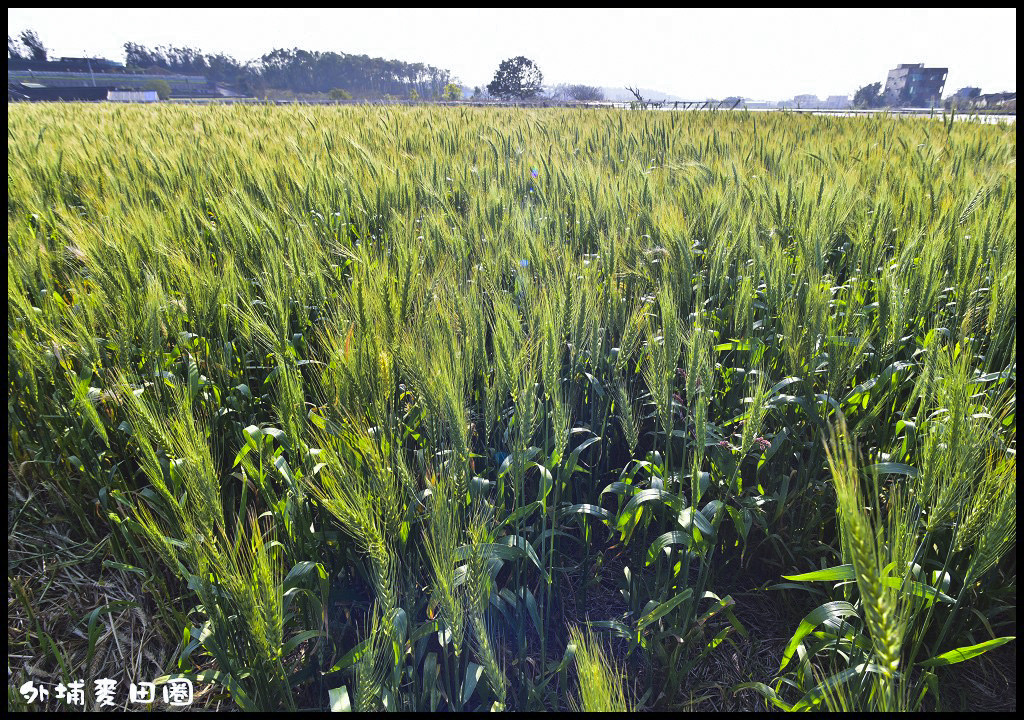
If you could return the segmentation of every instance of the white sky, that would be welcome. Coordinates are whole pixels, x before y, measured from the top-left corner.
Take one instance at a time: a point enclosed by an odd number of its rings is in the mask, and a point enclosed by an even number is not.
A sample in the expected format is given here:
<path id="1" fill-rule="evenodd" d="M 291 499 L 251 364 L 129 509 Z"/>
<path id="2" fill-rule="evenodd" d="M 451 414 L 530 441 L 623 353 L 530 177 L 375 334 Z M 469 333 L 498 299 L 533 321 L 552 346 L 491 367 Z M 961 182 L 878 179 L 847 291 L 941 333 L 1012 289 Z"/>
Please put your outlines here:
<path id="1" fill-rule="evenodd" d="M 737 95 L 759 99 L 784 99 L 800 93 L 850 94 L 866 83 L 885 80 L 887 70 L 904 61 L 950 68 L 944 95 L 966 85 L 979 86 L 983 92 L 1016 91 L 1016 9 L 727 10 L 609 9 L 346 9 L 235 10 L 231 9 L 8 9 L 9 34 L 15 36 L 27 27 L 36 30 L 53 56 L 95 55 L 123 61 L 123 43 L 188 46 L 208 52 L 225 52 L 244 62 L 278 47 L 362 54 L 425 63 L 451 70 L 464 85 L 486 85 L 502 59 L 523 54 L 540 66 L 546 84 L 573 83 L 620 87 L 627 84 L 654 89 L 691 99 Z"/>

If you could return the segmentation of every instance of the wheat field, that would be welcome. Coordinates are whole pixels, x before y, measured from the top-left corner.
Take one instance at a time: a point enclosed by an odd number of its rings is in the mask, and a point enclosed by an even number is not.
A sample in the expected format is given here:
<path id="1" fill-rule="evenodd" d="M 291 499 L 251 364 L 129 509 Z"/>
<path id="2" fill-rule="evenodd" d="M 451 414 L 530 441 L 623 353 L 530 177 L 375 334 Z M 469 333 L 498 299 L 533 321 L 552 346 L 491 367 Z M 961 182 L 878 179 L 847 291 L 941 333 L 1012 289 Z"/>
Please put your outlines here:
<path id="1" fill-rule="evenodd" d="M 881 116 L 836 118 L 777 113 L 411 107 L 19 105 L 8 106 L 9 709 L 25 709 L 22 682 L 194 680 L 198 703 L 211 709 L 376 711 L 817 709 L 869 711 L 1010 708 L 1015 706 L 1016 125 Z"/>

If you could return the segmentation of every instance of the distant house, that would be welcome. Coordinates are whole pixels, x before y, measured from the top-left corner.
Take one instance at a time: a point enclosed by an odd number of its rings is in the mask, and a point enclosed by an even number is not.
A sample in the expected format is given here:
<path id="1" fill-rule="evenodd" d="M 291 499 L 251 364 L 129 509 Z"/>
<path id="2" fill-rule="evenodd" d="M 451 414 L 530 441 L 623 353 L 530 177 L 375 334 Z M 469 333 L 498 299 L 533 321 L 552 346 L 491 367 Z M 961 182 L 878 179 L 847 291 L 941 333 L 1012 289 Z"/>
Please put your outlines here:
<path id="1" fill-rule="evenodd" d="M 905 105 L 913 107 L 934 107 L 939 104 L 949 68 L 925 68 L 921 62 L 916 64 L 901 64 L 889 71 L 883 94 L 887 102 L 892 105 Z"/>
<path id="2" fill-rule="evenodd" d="M 957 100 L 964 100 L 969 101 L 977 99 L 981 94 L 981 89 L 977 87 L 971 87 L 969 86 L 961 88 L 954 93 L 951 97 Z"/>
<path id="3" fill-rule="evenodd" d="M 962 110 L 970 108 L 977 100 L 981 94 L 980 88 L 967 86 L 969 87 L 962 87 L 943 101 L 943 106 L 947 109 L 956 108 Z"/>
<path id="4" fill-rule="evenodd" d="M 1003 93 L 993 93 L 981 95 L 974 101 L 973 107 L 981 109 L 982 108 L 991 111 L 997 110 L 1003 112 L 1011 113 L 1015 114 L 1016 106 L 1016 92 L 1005 92 Z"/>
<path id="5" fill-rule="evenodd" d="M 105 99 L 113 102 L 159 102 L 158 92 L 155 90 L 108 90 Z"/>
<path id="6" fill-rule="evenodd" d="M 216 84 L 215 87 L 217 93 L 220 97 L 239 98 L 245 97 L 245 95 L 234 90 L 227 86 L 220 84 Z"/>
<path id="7" fill-rule="evenodd" d="M 824 102 L 824 107 L 831 109 L 838 109 L 840 110 L 852 108 L 852 102 L 849 96 L 845 95 L 830 95 Z"/>
<path id="8" fill-rule="evenodd" d="M 30 83 L 9 83 L 9 100 L 78 102 L 87 101 L 101 101 L 107 99 L 107 88 L 99 87 L 62 87 L 46 86 Z"/>
<path id="9" fill-rule="evenodd" d="M 794 96 L 793 101 L 794 106 L 798 108 L 817 108 L 821 106 L 822 102 L 815 94 L 802 94 Z"/>
<path id="10" fill-rule="evenodd" d="M 104 87 L 84 87 L 80 86 L 66 87 L 45 86 L 37 83 L 8 83 L 8 101 L 30 101 L 93 102 L 102 101 L 125 102 L 157 102 L 159 98 L 156 90 L 111 89 Z"/>

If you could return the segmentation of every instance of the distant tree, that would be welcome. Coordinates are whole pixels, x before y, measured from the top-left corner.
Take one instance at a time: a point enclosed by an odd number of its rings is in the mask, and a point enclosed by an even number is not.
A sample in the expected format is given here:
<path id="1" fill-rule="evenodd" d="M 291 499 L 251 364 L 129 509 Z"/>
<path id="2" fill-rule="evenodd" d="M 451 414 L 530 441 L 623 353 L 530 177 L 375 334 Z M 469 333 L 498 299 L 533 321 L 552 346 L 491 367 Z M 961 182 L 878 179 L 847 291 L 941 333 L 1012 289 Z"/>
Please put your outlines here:
<path id="1" fill-rule="evenodd" d="M 333 88 L 329 93 L 329 97 L 334 100 L 352 100 L 352 94 L 345 90 L 340 88 Z"/>
<path id="2" fill-rule="evenodd" d="M 171 87 L 165 80 L 158 78 L 146 82 L 144 88 L 148 90 L 155 90 L 157 93 L 160 100 L 166 100 L 170 98 L 171 92 Z"/>
<path id="3" fill-rule="evenodd" d="M 22 32 L 20 36 L 21 43 L 27 51 L 29 59 L 37 61 L 46 61 L 48 52 L 38 35 L 34 30 L 26 30 Z"/>
<path id="4" fill-rule="evenodd" d="M 858 89 L 854 95 L 853 104 L 855 108 L 877 108 L 884 106 L 884 100 L 881 94 L 881 82 L 875 82 Z"/>
<path id="5" fill-rule="evenodd" d="M 17 59 L 15 60 L 27 59 L 23 53 L 22 48 L 19 42 L 8 35 L 8 59 Z"/>
<path id="6" fill-rule="evenodd" d="M 589 86 L 577 84 L 578 85 L 569 85 L 566 89 L 568 96 L 574 100 L 581 102 L 598 102 L 604 100 L 604 95 L 602 90 L 598 87 Z"/>
<path id="7" fill-rule="evenodd" d="M 456 101 L 462 99 L 462 91 L 458 84 L 452 83 L 448 83 L 444 88 L 442 94 L 442 98 L 447 101 Z"/>
<path id="8" fill-rule="evenodd" d="M 626 88 L 636 99 L 630 102 L 631 109 L 641 108 L 642 109 L 646 109 L 649 101 L 645 100 L 641 94 L 639 88 L 634 88 L 629 86 L 625 86 Z"/>
<path id="9" fill-rule="evenodd" d="M 415 88 L 411 88 L 408 93 L 408 99 L 414 102 L 420 100 L 420 96 Z"/>
<path id="10" fill-rule="evenodd" d="M 480 87 L 478 86 L 474 86 L 473 90 L 473 94 L 472 96 L 474 99 L 482 97 L 482 91 Z"/>
<path id="11" fill-rule="evenodd" d="M 205 56 L 208 67 L 207 75 L 210 81 L 228 83 L 241 85 L 245 78 L 249 75 L 248 69 L 232 57 L 224 54 L 211 54 Z"/>
<path id="12" fill-rule="evenodd" d="M 125 65 L 129 68 L 147 69 L 155 66 L 166 67 L 166 59 L 158 57 L 156 53 L 141 45 L 131 42 L 127 42 L 123 45 L 125 53 Z"/>
<path id="13" fill-rule="evenodd" d="M 492 95 L 506 99 L 516 98 L 527 99 L 535 97 L 542 89 L 543 76 L 539 68 L 530 60 L 522 55 L 514 58 L 504 60 L 499 66 L 492 81 L 487 87 L 488 92 Z"/>

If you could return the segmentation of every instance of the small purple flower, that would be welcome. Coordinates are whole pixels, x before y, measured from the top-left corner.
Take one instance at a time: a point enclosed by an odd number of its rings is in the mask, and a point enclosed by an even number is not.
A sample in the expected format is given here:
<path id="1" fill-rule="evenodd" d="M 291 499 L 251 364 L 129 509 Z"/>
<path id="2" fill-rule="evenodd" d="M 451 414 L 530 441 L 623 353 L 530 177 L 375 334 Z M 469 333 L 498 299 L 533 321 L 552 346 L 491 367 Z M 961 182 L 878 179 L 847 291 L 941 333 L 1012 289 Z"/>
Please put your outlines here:
<path id="1" fill-rule="evenodd" d="M 535 179 L 539 177 L 539 171 L 535 168 L 531 168 L 531 176 Z"/>
<path id="2" fill-rule="evenodd" d="M 763 437 L 757 437 L 753 442 L 759 447 L 761 452 L 765 452 L 767 450 L 771 447 L 771 442 Z"/>
<path id="3" fill-rule="evenodd" d="M 524 268 L 528 267 L 529 263 L 530 262 L 526 259 L 521 259 L 520 261 L 520 265 L 523 269 Z"/>
<path id="4" fill-rule="evenodd" d="M 722 440 L 717 443 L 717 446 L 723 448 L 727 449 L 731 449 L 732 447 L 728 440 Z"/>
<path id="5" fill-rule="evenodd" d="M 685 401 L 683 397 L 677 393 L 673 393 L 673 399 L 680 407 L 676 410 L 680 418 L 685 417 Z"/>

